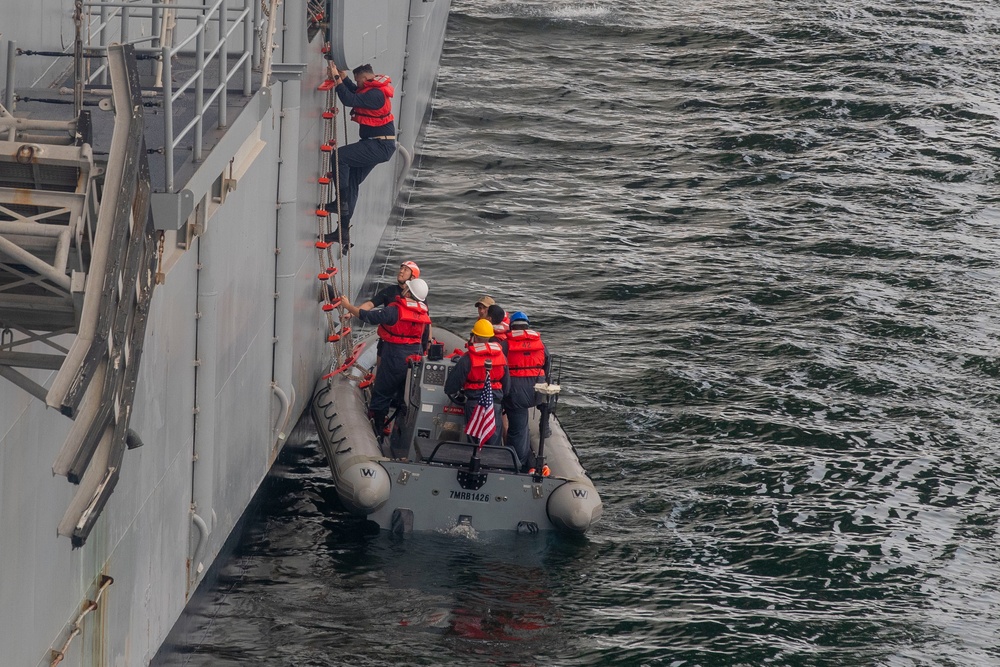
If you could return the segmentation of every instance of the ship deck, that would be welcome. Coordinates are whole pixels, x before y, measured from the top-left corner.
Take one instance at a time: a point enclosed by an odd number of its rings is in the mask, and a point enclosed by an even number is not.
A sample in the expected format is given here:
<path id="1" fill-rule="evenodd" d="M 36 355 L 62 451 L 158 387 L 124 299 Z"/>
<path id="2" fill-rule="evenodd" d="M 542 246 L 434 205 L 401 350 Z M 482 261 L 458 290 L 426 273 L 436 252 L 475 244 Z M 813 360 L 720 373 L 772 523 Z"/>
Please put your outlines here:
<path id="1" fill-rule="evenodd" d="M 144 133 L 149 162 L 151 184 L 153 192 L 167 192 L 166 129 L 163 86 L 154 86 L 154 60 L 140 60 L 138 64 L 144 99 Z M 11 111 L 18 117 L 51 120 L 71 120 L 75 118 L 72 72 L 67 72 L 63 79 L 50 87 L 15 88 L 15 107 Z M 261 87 L 262 76 L 259 71 L 251 69 L 249 89 L 233 85 L 233 80 L 242 76 L 232 77 L 226 89 L 226 124 L 220 127 L 220 106 L 217 100 L 204 106 L 202 117 L 201 148 L 202 160 L 219 144 L 240 114 L 251 102 Z M 111 86 L 98 84 L 88 87 L 84 95 L 83 110 L 90 112 L 93 153 L 99 159 L 109 151 L 114 120 L 111 104 Z M 174 184 L 182 184 L 195 173 L 200 162 L 195 159 L 197 128 L 193 128 L 175 145 L 172 173 Z M 172 104 L 172 123 L 174 136 L 192 123 L 198 115 L 197 95 L 186 91 L 179 94 Z M 177 88 L 193 76 L 197 70 L 195 56 L 174 57 L 172 64 L 173 87 Z M 213 92 L 219 81 L 218 61 L 214 60 L 204 65 L 205 99 Z M 229 69 L 233 69 L 242 53 L 228 56 Z"/>

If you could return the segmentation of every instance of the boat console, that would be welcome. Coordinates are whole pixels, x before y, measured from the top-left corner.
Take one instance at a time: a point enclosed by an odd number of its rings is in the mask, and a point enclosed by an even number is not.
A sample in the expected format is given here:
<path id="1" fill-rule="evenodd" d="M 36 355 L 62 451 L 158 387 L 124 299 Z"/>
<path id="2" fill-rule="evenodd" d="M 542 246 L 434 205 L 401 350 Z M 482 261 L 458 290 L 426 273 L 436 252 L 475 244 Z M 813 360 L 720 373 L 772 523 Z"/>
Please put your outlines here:
<path id="1" fill-rule="evenodd" d="M 411 364 L 404 398 L 407 409 L 405 417 L 393 431 L 390 446 L 393 457 L 450 465 L 463 465 L 468 463 L 476 446 L 464 433 L 465 423 L 463 406 L 454 403 L 444 390 L 445 383 L 458 357 L 446 358 L 432 351 L 426 358 Z M 512 448 L 484 446 L 480 452 L 483 467 L 514 472 L 518 470 L 516 454 Z"/>

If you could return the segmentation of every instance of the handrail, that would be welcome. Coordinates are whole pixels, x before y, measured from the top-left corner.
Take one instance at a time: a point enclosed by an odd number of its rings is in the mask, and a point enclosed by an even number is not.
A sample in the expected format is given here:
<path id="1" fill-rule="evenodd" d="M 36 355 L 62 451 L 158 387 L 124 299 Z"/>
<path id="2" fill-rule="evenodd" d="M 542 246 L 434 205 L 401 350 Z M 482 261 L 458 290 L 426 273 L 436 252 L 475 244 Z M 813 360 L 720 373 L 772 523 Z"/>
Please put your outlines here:
<path id="1" fill-rule="evenodd" d="M 98 0 L 93 0 L 82 4 L 86 7 L 130 8 L 145 8 L 156 5 L 162 8 L 179 9 L 198 11 L 210 10 L 213 8 L 202 5 L 155 2 L 101 2 Z M 230 11 L 236 11 L 235 7 Z"/>
<path id="2" fill-rule="evenodd" d="M 227 86 L 237 72 L 243 71 L 243 94 L 248 97 L 252 94 L 252 55 L 256 41 L 253 37 L 254 0 L 215 0 L 211 5 L 201 5 L 144 0 L 135 2 L 89 0 L 82 5 L 93 13 L 100 9 L 99 39 L 106 43 L 106 32 L 114 15 L 118 15 L 121 23 L 120 33 L 123 41 L 127 41 L 129 20 L 158 20 L 160 12 L 167 10 L 174 12 L 176 21 L 196 21 L 196 27 L 176 45 L 164 44 L 136 51 L 158 54 L 162 62 L 163 76 L 163 112 L 165 170 L 163 188 L 168 194 L 175 191 L 174 173 L 175 151 L 186 139 L 190 139 L 193 147 L 192 156 L 197 163 L 203 159 L 204 120 L 208 110 L 217 105 L 218 129 L 227 127 Z M 194 40 L 196 64 L 193 73 L 181 84 L 175 87 L 172 78 L 172 59 L 180 55 Z M 175 134 L 173 107 L 183 94 L 194 92 L 194 118 Z M 205 98 L 206 72 L 214 63 L 218 63 L 218 83 L 208 87 L 210 94 Z M 243 38 L 242 48 L 233 51 L 239 55 L 231 67 L 229 61 L 232 39 Z M 105 65 L 92 72 L 90 80 L 103 75 Z M 146 38 L 137 41 L 157 41 L 158 31 Z M 150 14 L 137 15 L 134 10 L 150 10 Z M 206 30 L 214 23 L 212 35 Z"/>

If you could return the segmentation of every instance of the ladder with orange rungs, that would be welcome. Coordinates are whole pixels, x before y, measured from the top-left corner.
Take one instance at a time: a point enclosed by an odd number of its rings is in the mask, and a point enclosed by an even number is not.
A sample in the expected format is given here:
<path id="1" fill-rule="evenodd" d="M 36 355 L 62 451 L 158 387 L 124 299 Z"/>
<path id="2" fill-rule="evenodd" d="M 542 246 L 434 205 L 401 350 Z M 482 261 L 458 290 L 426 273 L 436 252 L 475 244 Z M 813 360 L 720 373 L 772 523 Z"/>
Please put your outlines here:
<path id="1" fill-rule="evenodd" d="M 350 327 L 346 325 L 340 296 L 350 292 L 350 255 L 339 241 L 345 237 L 340 215 L 339 168 L 336 118 L 338 114 L 333 81 L 328 79 L 319 84 L 318 89 L 327 93 L 326 106 L 322 114 L 324 130 L 324 138 L 320 148 L 322 154 L 329 157 L 331 171 L 322 173 L 318 179 L 320 202 L 337 201 L 337 211 L 328 211 L 322 203 L 315 211 L 317 222 L 317 239 L 316 244 L 319 272 L 317 276 L 320 282 L 323 298 L 321 306 L 327 320 L 327 342 L 333 345 L 331 371 L 327 378 L 350 367 L 357 359 L 358 351 L 352 345 Z M 341 247 L 340 267 L 335 265 L 334 247 Z M 334 231 L 334 216 L 336 216 L 337 241 L 326 240 Z"/>

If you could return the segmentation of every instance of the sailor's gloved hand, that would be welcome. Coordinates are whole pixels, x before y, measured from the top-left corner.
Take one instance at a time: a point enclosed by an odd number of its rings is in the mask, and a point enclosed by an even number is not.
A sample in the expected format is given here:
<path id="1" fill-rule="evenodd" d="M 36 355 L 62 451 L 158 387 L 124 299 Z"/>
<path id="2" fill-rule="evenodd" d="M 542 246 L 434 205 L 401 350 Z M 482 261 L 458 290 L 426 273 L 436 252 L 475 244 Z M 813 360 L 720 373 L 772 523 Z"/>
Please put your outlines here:
<path id="1" fill-rule="evenodd" d="M 464 393 L 458 393 L 453 395 L 448 395 L 455 404 L 460 405 L 464 405 L 468 399 Z"/>

